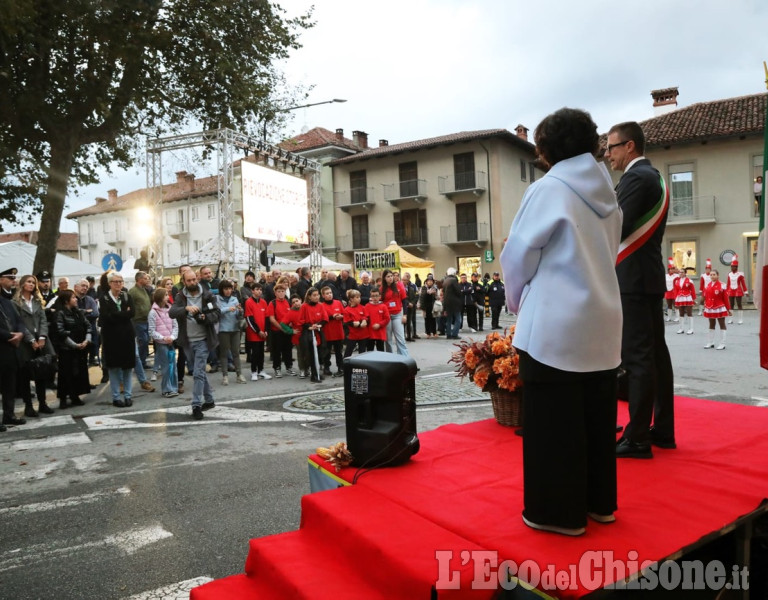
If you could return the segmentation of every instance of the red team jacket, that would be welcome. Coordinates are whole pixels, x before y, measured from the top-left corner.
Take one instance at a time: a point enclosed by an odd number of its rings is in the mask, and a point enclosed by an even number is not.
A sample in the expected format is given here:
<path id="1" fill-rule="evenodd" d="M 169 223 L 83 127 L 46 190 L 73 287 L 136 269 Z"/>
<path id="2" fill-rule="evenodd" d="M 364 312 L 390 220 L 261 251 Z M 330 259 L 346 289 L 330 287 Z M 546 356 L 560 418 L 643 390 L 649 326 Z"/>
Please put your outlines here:
<path id="1" fill-rule="evenodd" d="M 354 307 L 348 306 L 344 312 L 344 322 L 349 325 L 349 340 L 360 340 L 369 339 L 370 335 L 370 327 L 367 323 L 365 327 L 356 327 L 352 324 L 355 322 L 367 321 L 370 319 L 365 305 L 358 305 Z"/>

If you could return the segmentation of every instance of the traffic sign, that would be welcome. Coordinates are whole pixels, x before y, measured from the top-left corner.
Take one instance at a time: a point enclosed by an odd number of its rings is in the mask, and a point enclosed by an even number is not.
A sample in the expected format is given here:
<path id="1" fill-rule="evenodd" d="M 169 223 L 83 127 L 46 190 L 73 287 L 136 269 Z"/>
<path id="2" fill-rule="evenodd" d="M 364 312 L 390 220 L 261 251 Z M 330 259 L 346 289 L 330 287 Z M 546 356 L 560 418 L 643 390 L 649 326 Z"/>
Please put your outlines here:
<path id="1" fill-rule="evenodd" d="M 103 258 L 101 263 L 102 267 L 105 271 L 120 271 L 123 265 L 123 261 L 119 255 L 114 253 L 107 253 Z"/>

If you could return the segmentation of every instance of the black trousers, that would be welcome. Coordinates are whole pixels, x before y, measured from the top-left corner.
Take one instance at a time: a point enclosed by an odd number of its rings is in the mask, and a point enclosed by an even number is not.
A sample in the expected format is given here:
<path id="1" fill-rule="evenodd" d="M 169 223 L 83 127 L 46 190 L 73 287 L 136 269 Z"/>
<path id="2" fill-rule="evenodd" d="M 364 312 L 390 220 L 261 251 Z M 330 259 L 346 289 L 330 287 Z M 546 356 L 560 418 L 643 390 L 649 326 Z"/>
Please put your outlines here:
<path id="1" fill-rule="evenodd" d="M 523 412 L 524 516 L 534 523 L 576 528 L 586 526 L 587 511 L 605 515 L 613 513 L 617 509 L 615 434 L 617 408 L 616 399 L 616 369 L 583 373 L 568 372 L 545 365 L 521 351 L 520 356 L 520 374 L 523 381 Z"/>
<path id="2" fill-rule="evenodd" d="M 477 310 L 475 304 L 465 305 L 464 309 L 466 314 L 466 318 L 468 327 L 476 330 L 478 329 L 477 320 Z"/>
<path id="3" fill-rule="evenodd" d="M 368 348 L 369 339 L 363 339 L 357 340 L 347 339 L 344 354 L 344 358 L 348 357 L 352 355 L 356 347 L 358 348 L 358 353 L 360 354 L 366 352 Z"/>
<path id="4" fill-rule="evenodd" d="M 288 369 L 292 368 L 293 363 L 292 352 L 292 336 L 281 331 L 273 331 L 270 332 L 270 337 L 272 340 L 272 349 L 271 353 L 273 368 L 276 370 L 280 368 L 282 363 Z"/>
<path id="5" fill-rule="evenodd" d="M 339 340 L 327 341 L 326 339 L 326 351 L 325 358 L 323 362 L 323 367 L 326 369 L 330 369 L 331 363 L 331 354 L 335 355 L 336 366 L 339 371 L 343 371 L 344 344 L 344 340 Z"/>
<path id="6" fill-rule="evenodd" d="M 16 388 L 17 370 L 16 366 L 4 366 L 0 371 L 0 394 L 2 398 L 3 416 L 3 421 L 15 417 L 14 412 Z"/>
<path id="7" fill-rule="evenodd" d="M 622 294 L 623 327 L 622 336 L 622 366 L 626 372 L 630 422 L 625 428 L 624 437 L 633 442 L 646 442 L 649 438 L 649 428 L 652 421 L 660 437 L 674 439 L 674 401 L 672 364 L 665 339 L 662 294 Z"/>
<path id="8" fill-rule="evenodd" d="M 369 352 L 374 350 L 381 351 L 385 351 L 385 341 L 378 339 L 369 339 L 367 342 L 367 348 Z"/>
<path id="9" fill-rule="evenodd" d="M 406 338 L 413 338 L 416 334 L 416 308 L 413 304 L 408 307 L 406 315 L 405 332 Z"/>
<path id="10" fill-rule="evenodd" d="M 250 348 L 251 356 L 251 372 L 260 372 L 264 370 L 265 346 L 265 341 L 246 341 L 247 346 Z"/>
<path id="11" fill-rule="evenodd" d="M 484 320 L 485 309 L 483 308 L 479 308 L 475 307 L 475 308 L 477 315 L 477 323 L 478 327 L 476 328 L 479 332 L 483 330 Z"/>
<path id="12" fill-rule="evenodd" d="M 492 306 L 491 311 L 492 327 L 499 327 L 499 321 L 500 313 L 502 309 L 502 306 Z"/>

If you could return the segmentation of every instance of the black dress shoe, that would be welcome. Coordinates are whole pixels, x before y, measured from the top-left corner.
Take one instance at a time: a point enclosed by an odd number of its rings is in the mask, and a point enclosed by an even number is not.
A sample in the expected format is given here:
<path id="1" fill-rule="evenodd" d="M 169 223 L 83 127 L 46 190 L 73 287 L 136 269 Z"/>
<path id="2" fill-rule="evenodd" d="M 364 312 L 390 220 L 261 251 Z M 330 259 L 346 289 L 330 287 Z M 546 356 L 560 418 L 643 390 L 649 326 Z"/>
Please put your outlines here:
<path id="1" fill-rule="evenodd" d="M 131 398 L 126 398 L 125 401 L 125 406 L 127 407 L 131 407 L 133 404 L 133 402 Z"/>
<path id="2" fill-rule="evenodd" d="M 38 412 L 34 410 L 33 406 L 30 404 L 25 407 L 24 414 L 27 417 L 34 418 L 38 418 L 39 416 Z"/>
<path id="3" fill-rule="evenodd" d="M 38 412 L 44 414 L 53 414 L 54 410 L 48 406 L 45 402 L 39 402 L 39 405 Z"/>
<path id="4" fill-rule="evenodd" d="M 124 402 L 121 400 L 116 400 L 112 402 L 113 406 L 117 407 L 121 407 L 121 408 L 126 406 L 125 402 Z"/>
<path id="5" fill-rule="evenodd" d="M 650 438 L 651 444 L 664 449 L 676 449 L 677 447 L 673 436 L 665 436 L 661 435 L 656 431 L 655 427 L 650 427 Z"/>
<path id="6" fill-rule="evenodd" d="M 14 415 L 10 417 L 4 417 L 2 421 L 2 425 L 10 425 L 15 426 L 19 425 L 23 425 L 27 422 L 24 418 L 19 418 Z"/>
<path id="7" fill-rule="evenodd" d="M 616 432 L 622 432 L 624 429 L 624 427 L 620 425 L 617 425 L 616 428 Z"/>
<path id="8" fill-rule="evenodd" d="M 79 397 L 75 397 L 70 400 L 71 407 L 72 406 L 84 406 L 85 404 Z"/>
<path id="9" fill-rule="evenodd" d="M 202 411 L 207 411 L 211 409 L 215 408 L 215 402 L 211 401 L 207 402 L 204 402 L 201 407 Z"/>
<path id="10" fill-rule="evenodd" d="M 646 459 L 653 458 L 653 454 L 649 443 L 632 442 L 625 438 L 619 440 L 616 446 L 616 458 L 635 458 Z"/>

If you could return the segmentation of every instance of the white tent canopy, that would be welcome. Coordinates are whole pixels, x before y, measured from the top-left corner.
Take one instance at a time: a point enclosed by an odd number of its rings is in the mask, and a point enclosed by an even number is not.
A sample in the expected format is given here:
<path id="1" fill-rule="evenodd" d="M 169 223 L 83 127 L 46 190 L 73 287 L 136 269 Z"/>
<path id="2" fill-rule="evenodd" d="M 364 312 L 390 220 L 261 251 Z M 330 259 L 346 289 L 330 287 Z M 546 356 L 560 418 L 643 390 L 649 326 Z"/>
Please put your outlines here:
<path id="1" fill-rule="evenodd" d="M 197 251 L 189 255 L 188 259 L 183 261 L 178 261 L 173 264 L 167 266 L 172 268 L 177 267 L 183 264 L 189 264 L 194 267 L 207 266 L 215 267 L 220 262 L 220 250 L 218 239 L 212 239 Z M 251 267 L 262 268 L 257 264 L 251 265 L 251 249 L 248 243 L 241 237 L 235 235 L 234 262 L 232 268 L 237 271 L 248 271 Z M 295 264 L 289 261 L 276 256 L 275 266 L 282 268 L 284 264 L 287 265 Z"/>
<path id="2" fill-rule="evenodd" d="M 284 271 L 294 271 L 302 267 L 310 267 L 310 255 L 309 255 L 299 261 L 288 261 L 281 263 L 277 259 L 274 266 L 277 267 Z M 338 263 L 327 257 L 320 255 L 320 260 L 315 262 L 320 262 L 321 268 L 330 270 L 331 271 L 340 271 L 344 269 L 351 270 L 351 264 Z"/>
<path id="3" fill-rule="evenodd" d="M 26 274 L 33 274 L 33 268 L 35 256 L 37 250 L 37 246 L 21 241 L 13 241 L 0 244 L 0 270 L 12 267 L 16 267 L 19 276 Z M 67 277 L 71 280 L 83 278 L 89 275 L 96 277 L 100 276 L 103 271 L 100 267 L 72 258 L 63 254 L 57 253 L 52 274 L 53 278 Z"/>

